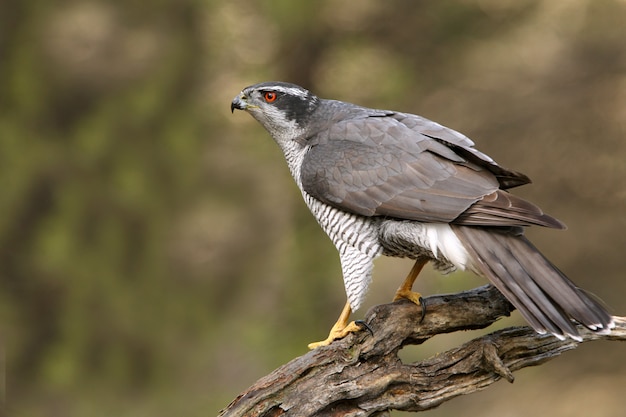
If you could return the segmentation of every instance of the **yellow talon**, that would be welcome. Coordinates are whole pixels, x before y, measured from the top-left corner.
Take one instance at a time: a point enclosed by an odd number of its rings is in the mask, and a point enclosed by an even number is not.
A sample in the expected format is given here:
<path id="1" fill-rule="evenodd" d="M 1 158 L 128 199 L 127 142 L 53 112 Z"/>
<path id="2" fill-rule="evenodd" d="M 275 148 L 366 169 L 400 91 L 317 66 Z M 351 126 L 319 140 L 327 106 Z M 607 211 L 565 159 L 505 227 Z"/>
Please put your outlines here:
<path id="1" fill-rule="evenodd" d="M 402 284 L 398 289 L 393 300 L 396 301 L 402 299 L 407 299 L 411 301 L 417 305 L 421 305 L 421 299 L 422 297 L 420 293 L 412 291 L 412 288 L 417 277 L 421 271 L 424 266 L 427 262 L 426 260 L 417 260 L 409 273 Z"/>
<path id="2" fill-rule="evenodd" d="M 323 346 L 327 346 L 335 340 L 340 339 L 346 336 L 350 333 L 362 330 L 362 327 L 358 325 L 353 321 L 346 326 L 342 329 L 336 329 L 333 327 L 330 332 L 328 338 L 322 341 L 310 343 L 308 346 L 309 349 L 314 349 Z"/>
<path id="3" fill-rule="evenodd" d="M 397 290 L 393 300 L 394 301 L 402 299 L 407 299 L 417 305 L 422 307 L 420 323 L 424 320 L 426 309 L 421 294 L 417 292 L 412 291 L 413 284 L 424 266 L 427 262 L 426 260 L 417 260 L 402 284 Z"/>
<path id="4" fill-rule="evenodd" d="M 350 304 L 347 302 L 337 321 L 331 329 L 327 338 L 323 341 L 311 343 L 308 345 L 309 349 L 314 349 L 323 346 L 327 346 L 335 340 L 340 339 L 346 336 L 350 333 L 362 330 L 361 326 L 357 325 L 354 321 L 348 322 L 351 312 Z"/>
<path id="5" fill-rule="evenodd" d="M 406 299 L 410 301 L 419 306 L 421 305 L 421 302 L 422 296 L 420 293 L 412 291 L 407 291 L 401 290 L 399 289 L 396 293 L 394 297 L 393 301 L 397 301 L 402 299 Z"/>

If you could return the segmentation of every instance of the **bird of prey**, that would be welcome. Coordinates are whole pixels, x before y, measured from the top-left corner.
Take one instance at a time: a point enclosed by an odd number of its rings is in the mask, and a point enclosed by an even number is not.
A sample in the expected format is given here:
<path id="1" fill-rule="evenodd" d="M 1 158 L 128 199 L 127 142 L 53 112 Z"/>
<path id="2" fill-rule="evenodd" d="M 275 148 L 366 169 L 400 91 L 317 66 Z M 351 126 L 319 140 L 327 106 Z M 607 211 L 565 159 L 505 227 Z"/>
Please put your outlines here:
<path id="1" fill-rule="evenodd" d="M 579 288 L 533 246 L 523 234 L 524 227 L 535 225 L 564 230 L 564 224 L 528 201 L 509 193 L 508 189 L 530 183 L 526 175 L 501 167 L 493 159 L 476 149 L 469 137 L 420 116 L 395 111 L 371 109 L 344 102 L 319 98 L 305 88 L 285 82 L 264 82 L 244 88 L 232 101 L 231 110 L 245 110 L 263 126 L 279 146 L 308 207 L 339 252 L 347 300 L 345 307 L 326 340 L 310 344 L 310 348 L 322 346 L 361 328 L 348 318 L 361 305 L 371 280 L 374 259 L 380 255 L 415 259 L 414 266 L 398 290 L 394 299 L 406 298 L 419 305 L 422 299 L 419 293 L 412 291 L 413 284 L 422 267 L 430 260 L 439 271 L 469 270 L 488 279 L 511 302 L 538 333 L 581 340 L 575 321 L 596 332 L 609 332 L 614 325 L 612 318 L 600 302 Z"/>

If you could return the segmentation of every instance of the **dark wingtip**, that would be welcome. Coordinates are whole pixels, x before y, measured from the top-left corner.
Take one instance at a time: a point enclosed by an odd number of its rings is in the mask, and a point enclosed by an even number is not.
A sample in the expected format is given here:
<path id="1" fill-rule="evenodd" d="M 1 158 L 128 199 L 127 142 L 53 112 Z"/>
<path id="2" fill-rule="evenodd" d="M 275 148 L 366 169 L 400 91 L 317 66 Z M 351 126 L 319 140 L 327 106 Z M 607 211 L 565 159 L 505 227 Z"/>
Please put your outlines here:
<path id="1" fill-rule="evenodd" d="M 544 222 L 543 226 L 560 230 L 565 230 L 567 229 L 567 225 L 558 219 L 549 215 L 545 214 L 544 213 L 541 217 L 541 218 Z"/>

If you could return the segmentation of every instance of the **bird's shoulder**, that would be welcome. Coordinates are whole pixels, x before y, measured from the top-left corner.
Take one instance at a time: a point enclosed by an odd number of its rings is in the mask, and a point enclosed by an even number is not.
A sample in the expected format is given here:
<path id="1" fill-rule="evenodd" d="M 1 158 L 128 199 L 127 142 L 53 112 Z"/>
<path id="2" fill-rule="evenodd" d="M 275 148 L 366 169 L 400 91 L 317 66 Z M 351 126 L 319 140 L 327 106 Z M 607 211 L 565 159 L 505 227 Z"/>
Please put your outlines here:
<path id="1" fill-rule="evenodd" d="M 351 212 L 368 216 L 382 215 L 431 221 L 450 221 L 477 200 L 498 189 L 498 182 L 492 174 L 456 152 L 445 141 L 437 140 L 416 131 L 413 126 L 405 124 L 397 112 L 338 106 L 331 114 L 332 121 L 310 138 L 301 169 L 301 184 L 306 192 L 320 200 Z"/>
<path id="2" fill-rule="evenodd" d="M 365 152 L 367 148 L 373 147 L 388 153 L 399 153 L 406 157 L 415 157 L 425 152 L 437 155 L 457 164 L 463 164 L 476 169 L 489 171 L 498 179 L 501 188 L 506 189 L 530 183 L 531 181 L 526 175 L 500 166 L 491 157 L 475 148 L 474 142 L 460 132 L 418 115 L 388 110 L 373 109 L 333 100 L 326 100 L 323 106 L 320 106 L 320 114 L 316 119 L 318 123 L 306 138 L 307 144 L 311 150 L 320 145 L 329 145 L 331 149 L 339 146 L 350 148 L 355 152 L 360 149 Z M 320 146 L 316 151 L 323 154 L 327 151 L 324 146 Z M 341 146 L 339 142 L 348 142 Z M 315 157 L 315 151 L 310 155 Z"/>
<path id="3" fill-rule="evenodd" d="M 407 115 L 393 111 L 368 108 L 332 100 L 326 100 L 325 106 L 320 106 L 320 114 L 315 118 L 317 122 L 306 139 L 307 144 L 311 149 L 321 145 L 343 146 L 355 149 L 364 149 L 370 147 L 392 151 L 398 149 L 415 153 L 420 153 L 435 145 L 431 146 L 432 138 L 420 132 L 415 123 L 409 124 L 405 123 Z M 461 161 L 459 157 L 448 151 L 444 145 L 440 151 L 454 160 Z"/>
<path id="4" fill-rule="evenodd" d="M 531 182 L 525 175 L 500 167 L 494 160 L 474 148 L 474 143 L 464 135 L 420 116 L 391 111 L 370 109 L 337 102 L 329 103 L 328 117 L 317 118 L 327 123 L 308 138 L 308 151 L 305 156 L 300 170 L 302 189 L 317 199 L 347 211 L 367 216 L 385 216 L 422 221 L 438 221 L 477 225 L 519 225 L 538 224 L 560 228 L 558 221 L 553 222 L 537 207 L 501 190 Z"/>

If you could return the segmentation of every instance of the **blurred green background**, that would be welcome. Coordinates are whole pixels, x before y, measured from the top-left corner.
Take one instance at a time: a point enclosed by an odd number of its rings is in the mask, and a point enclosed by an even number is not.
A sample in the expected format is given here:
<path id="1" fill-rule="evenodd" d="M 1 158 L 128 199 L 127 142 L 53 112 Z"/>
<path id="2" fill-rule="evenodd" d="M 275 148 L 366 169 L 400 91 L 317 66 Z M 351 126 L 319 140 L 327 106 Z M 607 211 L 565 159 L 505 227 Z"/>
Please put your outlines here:
<path id="1" fill-rule="evenodd" d="M 65 1 L 16 0 L 0 2 L 0 305 L 6 373 L 1 392 L 6 414 L 18 416 L 212 416 L 257 379 L 306 351 L 306 343 L 325 337 L 345 301 L 336 251 L 307 211 L 276 145 L 252 118 L 242 113 L 230 114 L 229 102 L 244 86 L 276 79 L 302 84 L 321 96 L 421 114 L 467 134 L 502 165 L 528 174 L 536 183 L 516 191 L 569 224 L 568 231 L 530 230 L 529 235 L 575 282 L 600 296 L 618 316 L 626 314 L 626 37 L 626 1 L 598 0 L 338 1 L 257 1 L 253 0 Z M 626 364 L 625 346 L 601 342 L 586 345 L 544 366 L 520 371 L 514 385 L 501 382 L 480 393 L 454 400 L 424 416 L 622 415 Z M 411 265 L 408 261 L 379 259 L 367 304 L 358 317 L 374 304 L 388 302 Z M 464 273 L 444 277 L 428 270 L 416 287 L 425 294 L 456 291 L 485 283 Z M 480 334 L 473 332 L 437 338 L 403 353 L 405 360 L 417 360 Z M 523 323 L 516 314 L 499 326 Z"/>

